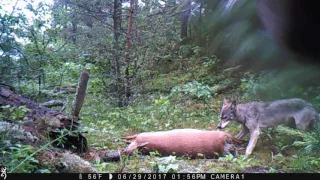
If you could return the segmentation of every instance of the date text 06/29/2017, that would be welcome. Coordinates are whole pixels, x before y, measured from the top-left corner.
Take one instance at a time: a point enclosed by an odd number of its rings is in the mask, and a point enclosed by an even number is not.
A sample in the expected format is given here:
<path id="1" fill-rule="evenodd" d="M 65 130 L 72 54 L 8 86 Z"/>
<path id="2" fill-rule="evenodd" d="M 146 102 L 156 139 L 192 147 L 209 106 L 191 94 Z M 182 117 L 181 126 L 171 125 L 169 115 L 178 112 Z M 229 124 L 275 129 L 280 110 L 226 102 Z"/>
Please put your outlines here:
<path id="1" fill-rule="evenodd" d="M 165 180 L 169 179 L 176 180 L 187 180 L 206 179 L 220 179 L 233 180 L 244 179 L 244 174 L 239 173 L 241 174 L 235 173 L 236 174 L 230 173 L 232 174 L 224 173 L 212 173 L 208 174 L 204 173 L 167 173 L 169 174 L 163 173 L 121 173 L 117 174 L 113 174 L 108 177 L 111 177 L 111 179 L 125 180 L 129 180 L 131 179 L 136 180 L 140 180 L 144 179 L 149 180 Z"/>

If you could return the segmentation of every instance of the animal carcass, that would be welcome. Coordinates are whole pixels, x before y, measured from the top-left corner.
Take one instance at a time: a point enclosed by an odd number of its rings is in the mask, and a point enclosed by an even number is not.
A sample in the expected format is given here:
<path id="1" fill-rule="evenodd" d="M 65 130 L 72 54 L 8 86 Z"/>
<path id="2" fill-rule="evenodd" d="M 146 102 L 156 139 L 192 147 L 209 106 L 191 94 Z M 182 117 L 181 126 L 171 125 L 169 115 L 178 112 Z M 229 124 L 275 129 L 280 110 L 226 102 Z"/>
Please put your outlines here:
<path id="1" fill-rule="evenodd" d="M 116 154 L 132 154 L 138 148 L 142 154 L 146 155 L 153 151 L 157 151 L 163 156 L 173 155 L 180 156 L 184 156 L 192 158 L 196 158 L 202 156 L 206 158 L 213 158 L 224 155 L 224 154 L 229 152 L 237 156 L 237 149 L 234 144 L 241 142 L 237 139 L 231 135 L 225 132 L 221 131 L 214 131 L 191 129 L 175 129 L 175 130 L 152 132 L 146 132 L 138 134 L 131 136 L 124 137 L 128 146 L 128 147 Z M 113 159 L 118 155 L 113 155 L 112 159 Z M 109 159 L 111 159 L 110 155 Z"/>

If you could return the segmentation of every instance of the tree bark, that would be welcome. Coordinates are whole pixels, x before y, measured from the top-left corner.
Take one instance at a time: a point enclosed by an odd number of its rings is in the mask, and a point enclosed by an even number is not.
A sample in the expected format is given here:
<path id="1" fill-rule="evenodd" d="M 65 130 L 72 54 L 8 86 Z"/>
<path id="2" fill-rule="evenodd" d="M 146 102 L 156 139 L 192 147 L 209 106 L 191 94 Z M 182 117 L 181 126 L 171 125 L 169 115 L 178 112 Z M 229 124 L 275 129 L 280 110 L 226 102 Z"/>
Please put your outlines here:
<path id="1" fill-rule="evenodd" d="M 184 0 L 184 7 L 185 7 L 182 11 L 180 15 L 181 25 L 181 31 L 180 36 L 182 39 L 188 36 L 188 29 L 189 17 L 191 13 L 191 0 Z"/>
<path id="2" fill-rule="evenodd" d="M 122 107 L 122 97 L 121 84 L 120 71 L 121 67 L 120 58 L 120 50 L 119 41 L 121 28 L 121 24 L 122 4 L 122 0 L 114 0 L 114 10 L 113 19 L 114 25 L 113 23 L 114 33 L 114 45 L 115 59 L 112 66 L 113 66 L 111 71 L 112 73 L 112 78 L 114 78 L 115 82 L 114 87 L 111 88 L 113 93 L 114 92 L 115 92 L 117 97 L 117 103 L 118 107 Z"/>
<path id="3" fill-rule="evenodd" d="M 87 85 L 89 80 L 89 70 L 85 68 L 83 68 L 83 71 L 80 77 L 77 91 L 76 98 L 74 103 L 73 114 L 72 112 L 73 117 L 77 120 L 79 119 L 79 114 L 82 107 L 84 103 L 86 90 L 87 89 Z"/>
<path id="4" fill-rule="evenodd" d="M 77 23 L 74 19 L 72 22 L 71 38 L 73 44 L 76 44 L 77 40 Z"/>
<path id="5" fill-rule="evenodd" d="M 52 101 L 45 102 L 40 104 L 40 106 L 51 108 L 49 107 L 62 106 L 64 105 L 64 102 L 61 100 L 50 100 Z"/>
<path id="6" fill-rule="evenodd" d="M 131 38 L 132 26 L 133 8 L 134 0 L 130 0 L 130 5 L 128 22 L 127 37 L 126 49 L 125 56 L 125 66 L 126 64 L 125 73 L 125 105 L 129 105 L 129 101 L 131 94 L 131 82 L 129 69 L 130 67 L 130 58 L 129 53 L 131 46 Z"/>

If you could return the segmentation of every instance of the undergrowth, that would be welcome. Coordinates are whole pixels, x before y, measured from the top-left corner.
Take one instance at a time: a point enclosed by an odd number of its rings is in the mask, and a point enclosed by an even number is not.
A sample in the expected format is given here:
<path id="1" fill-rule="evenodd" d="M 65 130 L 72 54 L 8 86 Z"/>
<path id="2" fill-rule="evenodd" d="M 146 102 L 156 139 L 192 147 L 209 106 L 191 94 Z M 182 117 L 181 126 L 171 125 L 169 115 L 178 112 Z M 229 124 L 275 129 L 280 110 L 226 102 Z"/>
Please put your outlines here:
<path id="1" fill-rule="evenodd" d="M 228 89 L 222 94 L 216 92 L 219 88 L 231 84 L 233 80 L 222 74 L 211 73 L 212 77 L 206 74 L 208 69 L 199 70 L 200 74 L 193 74 L 201 67 L 194 66 L 190 72 L 182 74 L 177 73 L 160 75 L 147 79 L 146 88 L 150 90 L 149 93 L 136 95 L 130 106 L 121 108 L 113 106 L 113 102 L 89 87 L 84 106 L 81 111 L 81 130 L 86 133 L 90 147 L 99 150 L 114 150 L 123 149 L 126 145 L 121 137 L 147 131 L 158 131 L 182 128 L 190 128 L 210 130 L 216 130 L 219 119 L 219 114 L 223 98 L 233 96 L 233 91 L 241 95 L 241 101 L 260 100 L 272 100 L 282 98 L 295 97 L 302 93 L 299 97 L 306 97 L 311 94 L 319 96 L 316 91 L 319 87 L 310 86 L 306 88 L 294 87 L 288 94 L 284 93 L 284 89 L 289 87 L 288 83 L 281 84 L 282 80 L 270 81 L 276 77 L 273 73 L 252 74 L 248 72 L 242 78 L 240 86 Z M 251 157 L 247 159 L 243 158 L 244 151 L 240 151 L 240 157 L 235 157 L 229 154 L 221 158 L 212 160 L 200 159 L 193 160 L 174 156 L 160 157 L 154 154 L 144 157 L 136 153 L 132 156 L 122 156 L 120 162 L 104 162 L 98 159 L 91 162 L 101 172 L 174 172 L 241 172 L 247 169 L 258 167 L 269 173 L 280 172 L 320 172 L 320 159 L 319 155 L 320 143 L 320 133 L 319 129 L 309 133 L 280 126 L 276 128 L 265 130 L 261 135 Z M 41 167 L 38 158 L 32 154 L 39 149 L 28 145 L 14 144 L 8 149 L 1 149 L 2 154 L 0 158 L 1 164 L 7 164 L 10 170 L 20 165 L 14 172 L 33 172 Z M 1 118 L 22 120 L 23 112 L 29 110 L 23 107 L 15 111 L 9 107 L 2 107 Z M 223 130 L 235 136 L 241 129 L 240 124 L 234 124 Z M 73 95 L 63 96 L 69 104 L 64 112 L 69 113 Z M 316 107 L 320 106 L 319 98 L 314 98 L 310 100 Z M 245 137 L 245 148 L 249 137 Z"/>

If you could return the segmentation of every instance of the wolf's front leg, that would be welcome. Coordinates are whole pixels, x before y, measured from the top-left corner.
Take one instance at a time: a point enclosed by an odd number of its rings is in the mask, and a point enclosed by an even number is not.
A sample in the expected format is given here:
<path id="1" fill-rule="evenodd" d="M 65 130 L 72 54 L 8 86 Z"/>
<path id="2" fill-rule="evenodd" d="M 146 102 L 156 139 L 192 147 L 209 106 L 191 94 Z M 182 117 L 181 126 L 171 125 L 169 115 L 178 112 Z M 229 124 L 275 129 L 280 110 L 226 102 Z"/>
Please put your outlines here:
<path id="1" fill-rule="evenodd" d="M 238 134 L 236 137 L 237 139 L 241 139 L 246 136 L 249 132 L 249 129 L 244 125 L 242 125 L 242 129 Z"/>
<path id="2" fill-rule="evenodd" d="M 257 142 L 258 138 L 260 134 L 260 130 L 261 129 L 257 128 L 255 130 L 251 132 L 250 139 L 248 145 L 246 149 L 246 152 L 245 157 L 248 157 L 252 152 Z"/>

